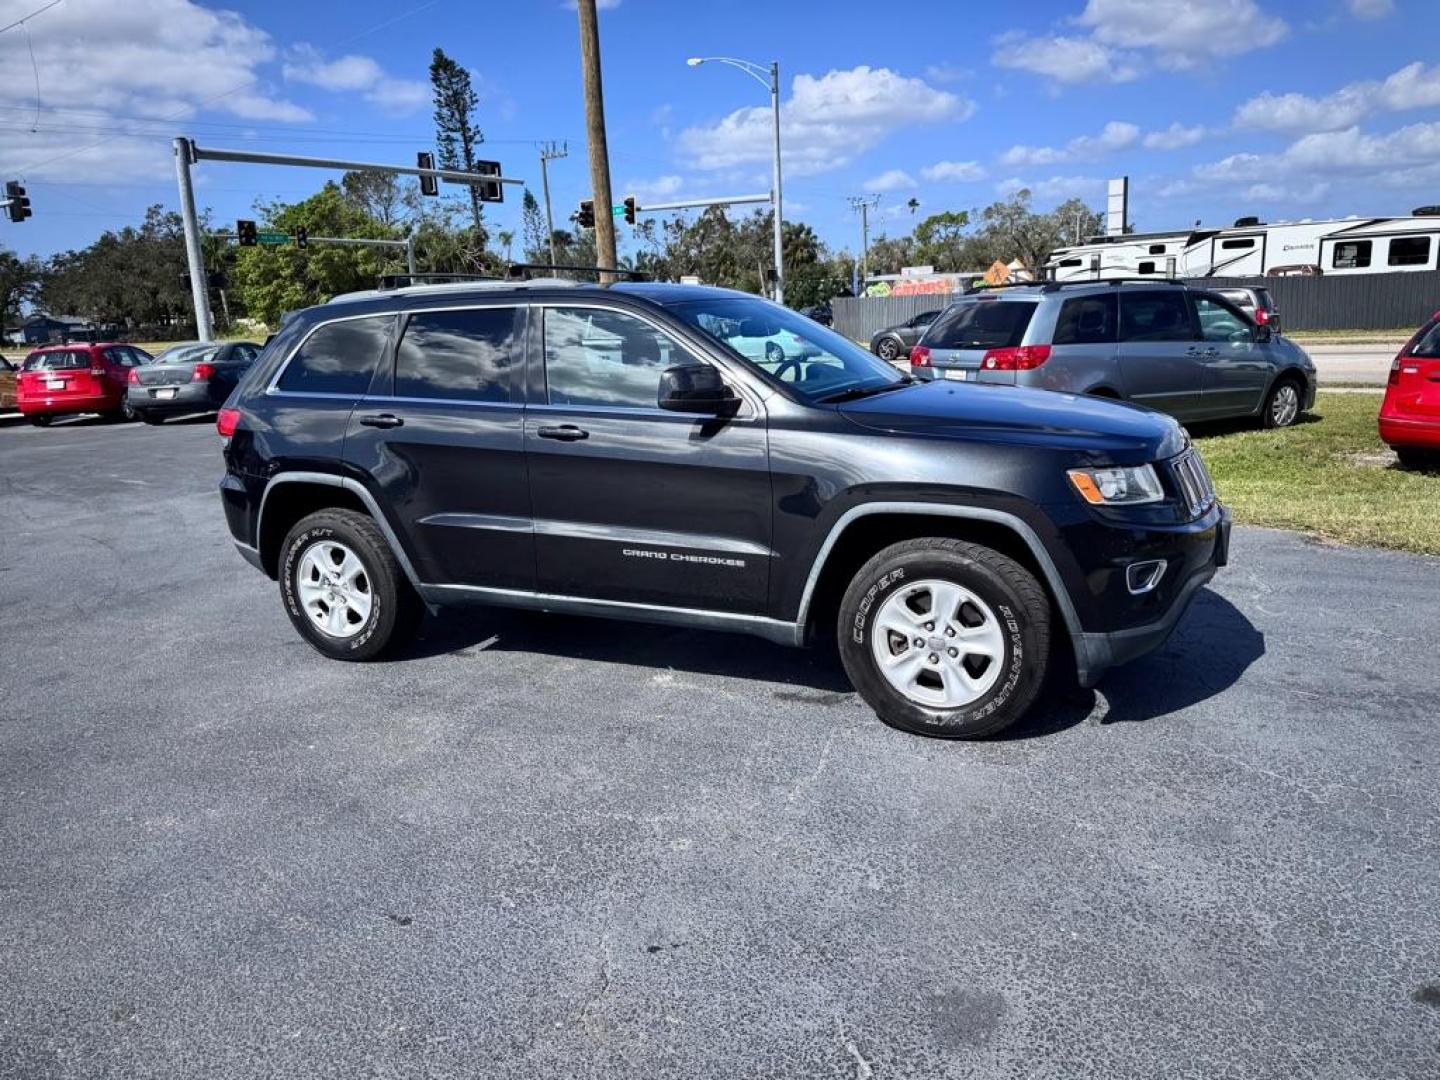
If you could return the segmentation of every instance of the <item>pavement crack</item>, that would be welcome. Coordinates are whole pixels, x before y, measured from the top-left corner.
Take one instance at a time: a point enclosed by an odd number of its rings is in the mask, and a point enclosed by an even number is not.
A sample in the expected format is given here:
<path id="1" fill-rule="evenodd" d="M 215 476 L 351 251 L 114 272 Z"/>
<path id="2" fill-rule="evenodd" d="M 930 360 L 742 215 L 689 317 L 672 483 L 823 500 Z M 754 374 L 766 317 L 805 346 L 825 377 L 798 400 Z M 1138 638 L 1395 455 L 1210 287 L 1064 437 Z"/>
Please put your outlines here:
<path id="1" fill-rule="evenodd" d="M 837 1016 L 836 1021 L 839 1041 L 847 1053 L 855 1062 L 855 1080 L 872 1080 L 874 1072 L 870 1064 L 860 1052 L 854 1040 L 847 1034 L 843 1020 Z"/>

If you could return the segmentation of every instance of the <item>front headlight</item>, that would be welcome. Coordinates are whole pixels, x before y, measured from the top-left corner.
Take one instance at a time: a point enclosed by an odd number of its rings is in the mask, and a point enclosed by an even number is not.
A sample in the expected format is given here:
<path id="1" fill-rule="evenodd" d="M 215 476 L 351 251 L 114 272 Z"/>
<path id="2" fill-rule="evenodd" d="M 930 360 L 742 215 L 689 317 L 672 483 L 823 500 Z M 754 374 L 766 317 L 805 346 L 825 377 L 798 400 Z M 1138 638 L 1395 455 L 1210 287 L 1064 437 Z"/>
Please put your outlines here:
<path id="1" fill-rule="evenodd" d="M 1156 473 L 1150 464 L 1134 467 L 1083 468 L 1067 470 L 1070 481 L 1085 501 L 1093 505 L 1138 505 L 1161 501 L 1164 495 Z"/>

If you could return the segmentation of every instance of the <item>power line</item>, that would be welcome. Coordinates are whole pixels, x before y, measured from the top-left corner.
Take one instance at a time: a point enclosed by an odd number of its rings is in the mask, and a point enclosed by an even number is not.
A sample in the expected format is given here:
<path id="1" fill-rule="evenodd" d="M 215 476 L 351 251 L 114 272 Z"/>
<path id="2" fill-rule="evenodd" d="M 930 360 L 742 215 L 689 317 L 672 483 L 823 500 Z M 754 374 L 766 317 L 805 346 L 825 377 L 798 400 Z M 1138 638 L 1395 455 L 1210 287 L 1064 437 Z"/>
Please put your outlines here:
<path id="1" fill-rule="evenodd" d="M 21 25 L 40 14 L 58 5 L 63 0 L 51 0 L 51 2 L 46 4 L 15 21 L 0 29 L 0 34 Z"/>

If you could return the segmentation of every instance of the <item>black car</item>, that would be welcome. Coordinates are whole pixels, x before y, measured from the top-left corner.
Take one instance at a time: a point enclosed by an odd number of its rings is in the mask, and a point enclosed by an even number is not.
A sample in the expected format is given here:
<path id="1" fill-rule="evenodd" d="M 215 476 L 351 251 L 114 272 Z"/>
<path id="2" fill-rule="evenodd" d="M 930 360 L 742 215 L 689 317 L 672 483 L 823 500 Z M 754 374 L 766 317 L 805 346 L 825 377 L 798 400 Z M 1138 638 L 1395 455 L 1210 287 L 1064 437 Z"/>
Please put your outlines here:
<path id="1" fill-rule="evenodd" d="M 170 346 L 143 366 L 131 368 L 125 403 L 146 424 L 158 424 L 169 417 L 218 411 L 262 348 L 250 342 L 183 342 Z"/>
<path id="2" fill-rule="evenodd" d="M 301 312 L 276 335 L 219 416 L 227 471 L 220 488 L 228 525 L 240 554 L 275 580 L 292 624 L 319 652 L 338 659 L 369 660 L 403 645 L 427 605 L 490 604 L 747 632 L 790 646 L 832 629 L 853 685 L 888 724 L 949 738 L 988 736 L 1020 718 L 1034 701 L 1056 651 L 1073 655 L 1081 684 L 1164 642 L 1196 592 L 1227 559 L 1229 524 L 1198 453 L 1174 419 L 1136 406 L 1032 390 L 917 382 L 806 317 L 753 296 L 712 288 L 656 284 L 584 285 L 542 281 L 405 288 L 356 294 Z M 720 332 L 803 340 L 803 354 L 772 368 L 729 347 Z"/>
<path id="3" fill-rule="evenodd" d="M 824 326 L 829 327 L 833 325 L 833 309 L 828 301 L 802 308 L 800 313 L 812 320 Z"/>
<path id="4" fill-rule="evenodd" d="M 941 313 L 941 308 L 920 313 L 903 323 L 877 331 L 871 338 L 870 348 L 873 353 L 889 363 L 908 357 L 910 349 L 916 344 L 929 326 Z"/>

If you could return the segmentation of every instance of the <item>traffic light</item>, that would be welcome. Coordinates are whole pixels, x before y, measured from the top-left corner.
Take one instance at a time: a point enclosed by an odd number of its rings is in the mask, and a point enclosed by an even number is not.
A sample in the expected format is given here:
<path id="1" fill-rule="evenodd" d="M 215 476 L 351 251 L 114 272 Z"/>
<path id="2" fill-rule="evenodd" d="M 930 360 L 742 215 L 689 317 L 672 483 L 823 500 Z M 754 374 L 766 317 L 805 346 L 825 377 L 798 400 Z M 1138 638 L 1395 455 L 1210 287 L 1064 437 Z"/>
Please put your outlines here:
<path id="1" fill-rule="evenodd" d="M 503 185 L 497 181 L 479 184 L 480 200 L 484 202 L 503 202 Z M 475 166 L 475 171 L 483 175 L 498 176 L 502 175 L 500 162 L 491 161 L 476 161 Z"/>
<path id="2" fill-rule="evenodd" d="M 30 207 L 30 200 L 26 194 L 26 190 L 18 181 L 8 181 L 5 185 L 5 195 L 8 202 L 7 211 L 11 221 L 18 223 L 32 216 L 32 211 Z"/>
<path id="3" fill-rule="evenodd" d="M 236 226 L 237 242 L 239 246 L 248 247 L 257 245 L 257 233 L 255 221 L 246 219 L 238 219 Z"/>
<path id="4" fill-rule="evenodd" d="M 420 193 L 424 196 L 439 196 L 438 178 L 433 175 L 426 175 L 422 174 L 419 179 Z M 435 168 L 433 152 L 417 152 L 417 167 L 423 170 L 429 170 Z"/>
<path id="5" fill-rule="evenodd" d="M 594 228 L 595 222 L 594 200 L 580 200 L 576 221 L 577 225 L 583 228 Z"/>
<path id="6" fill-rule="evenodd" d="M 298 248 L 303 249 L 308 248 L 308 227 L 302 225 L 297 227 L 295 231 L 295 238 Z"/>
<path id="7" fill-rule="evenodd" d="M 623 201 L 624 209 L 624 218 L 627 224 L 634 226 L 636 224 L 637 204 L 637 198 L 633 195 L 627 195 Z"/>

